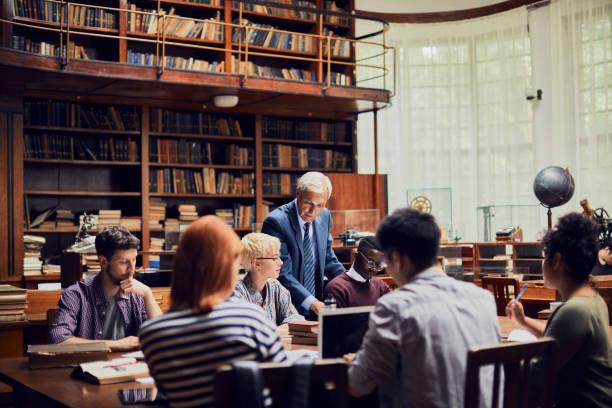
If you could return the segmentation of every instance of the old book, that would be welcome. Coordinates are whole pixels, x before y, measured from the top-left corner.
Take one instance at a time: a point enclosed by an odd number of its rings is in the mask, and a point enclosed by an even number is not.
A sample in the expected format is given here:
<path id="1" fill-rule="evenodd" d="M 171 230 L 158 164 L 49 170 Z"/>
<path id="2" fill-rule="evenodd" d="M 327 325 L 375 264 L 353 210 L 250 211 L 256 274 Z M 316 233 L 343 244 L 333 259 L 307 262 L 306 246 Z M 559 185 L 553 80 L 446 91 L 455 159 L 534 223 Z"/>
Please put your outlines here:
<path id="1" fill-rule="evenodd" d="M 28 292 L 26 289 L 16 287 L 11 285 L 3 284 L 1 285 L 0 286 L 0 296 L 9 295 L 24 295 Z"/>
<path id="2" fill-rule="evenodd" d="M 317 345 L 317 337 L 298 337 L 294 336 L 292 337 L 291 338 L 291 344 L 306 345 Z"/>
<path id="3" fill-rule="evenodd" d="M 313 338 L 317 338 L 319 333 L 315 332 L 295 331 L 289 331 L 289 335 L 296 337 L 302 337 Z"/>
<path id="4" fill-rule="evenodd" d="M 92 383 L 101 385 L 132 381 L 136 379 L 149 376 L 149 370 L 147 364 L 143 362 L 138 362 L 136 358 L 118 358 L 108 361 L 97 361 L 89 363 L 79 364 L 72 373 L 73 377 L 79 378 Z"/>
<path id="5" fill-rule="evenodd" d="M 91 361 L 108 360 L 110 349 L 105 342 L 95 342 L 97 343 L 74 344 L 29 345 L 27 351 L 29 362 L 30 369 L 39 368 L 77 366 L 82 363 Z"/>
<path id="6" fill-rule="evenodd" d="M 288 328 L 290 332 L 298 332 L 317 333 L 318 329 L 318 322 L 308 321 L 297 321 L 288 323 Z"/>

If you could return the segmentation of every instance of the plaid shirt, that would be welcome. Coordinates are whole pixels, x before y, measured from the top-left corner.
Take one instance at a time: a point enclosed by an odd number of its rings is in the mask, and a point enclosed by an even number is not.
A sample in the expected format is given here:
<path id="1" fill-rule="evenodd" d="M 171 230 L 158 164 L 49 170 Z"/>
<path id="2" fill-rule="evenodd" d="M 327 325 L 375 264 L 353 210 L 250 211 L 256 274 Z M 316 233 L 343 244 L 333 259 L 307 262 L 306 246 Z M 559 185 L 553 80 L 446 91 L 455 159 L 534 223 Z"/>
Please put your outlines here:
<path id="1" fill-rule="evenodd" d="M 100 274 L 97 274 L 71 286 L 64 291 L 60 299 L 56 319 L 51 327 L 49 335 L 51 343 L 60 343 L 72 337 L 78 337 L 88 339 L 102 339 L 103 329 L 106 310 L 108 303 L 103 291 Z M 124 324 L 126 336 L 136 336 L 141 325 L 148 317 L 143 297 L 132 293 L 118 295 L 116 299 Z"/>

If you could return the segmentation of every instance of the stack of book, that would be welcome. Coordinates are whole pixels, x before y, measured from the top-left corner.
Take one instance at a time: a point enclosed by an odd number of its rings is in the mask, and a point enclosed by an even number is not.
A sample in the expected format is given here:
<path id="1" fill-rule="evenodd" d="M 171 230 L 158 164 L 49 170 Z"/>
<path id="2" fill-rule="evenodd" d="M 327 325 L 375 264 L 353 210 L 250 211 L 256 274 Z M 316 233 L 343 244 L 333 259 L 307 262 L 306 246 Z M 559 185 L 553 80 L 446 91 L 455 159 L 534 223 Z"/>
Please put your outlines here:
<path id="1" fill-rule="evenodd" d="M 56 212 L 56 226 L 60 228 L 63 227 L 70 227 L 75 225 L 74 222 L 74 215 L 73 211 L 69 210 L 62 209 L 58 209 Z"/>
<path id="2" fill-rule="evenodd" d="M 61 266 L 57 264 L 52 264 L 48 263 L 43 265 L 42 269 L 42 273 L 45 274 L 52 274 L 59 275 L 61 272 Z"/>
<path id="3" fill-rule="evenodd" d="M 196 205 L 188 204 L 183 204 L 178 206 L 179 218 L 179 222 L 188 224 L 198 219 L 198 214 Z"/>
<path id="4" fill-rule="evenodd" d="M 288 322 L 289 334 L 291 337 L 291 344 L 310 345 L 317 345 L 318 329 L 318 322 L 308 321 L 298 321 L 294 322 Z"/>
<path id="5" fill-rule="evenodd" d="M 41 254 L 42 248 L 46 241 L 44 237 L 29 235 L 24 235 L 24 267 L 23 272 L 24 276 L 38 275 L 41 273 L 42 265 Z"/>
<path id="6" fill-rule="evenodd" d="M 27 293 L 26 289 L 19 288 L 9 285 L 0 285 L 0 322 L 20 321 L 25 319 L 26 297 Z"/>
<path id="7" fill-rule="evenodd" d="M 164 239 L 164 238 L 151 237 L 150 240 L 149 250 L 152 252 L 159 252 L 163 251 Z"/>
<path id="8" fill-rule="evenodd" d="M 232 64 L 233 72 L 238 73 L 245 73 L 251 76 L 257 76 L 259 77 L 303 81 L 316 81 L 316 76 L 314 71 L 296 68 L 281 68 L 259 65 L 251 61 L 246 64 L 243 62 L 232 56 Z"/>
<path id="9" fill-rule="evenodd" d="M 234 211 L 231 209 L 216 209 L 214 213 L 229 225 L 229 226 L 234 227 Z"/>
<path id="10" fill-rule="evenodd" d="M 85 266 L 85 274 L 87 277 L 92 276 L 96 274 L 101 271 L 101 266 L 97 254 L 89 254 L 87 255 L 83 255 L 82 258 L 83 265 Z"/>
<path id="11" fill-rule="evenodd" d="M 210 61 L 198 59 L 192 57 L 186 58 L 175 56 L 171 56 L 165 55 L 163 61 L 163 66 L 167 68 L 219 73 L 224 72 L 225 65 L 223 61 Z M 128 49 L 127 63 L 139 65 L 154 66 L 158 64 L 155 53 L 144 53 Z"/>
<path id="12" fill-rule="evenodd" d="M 149 206 L 149 228 L 159 228 L 161 223 L 165 220 L 166 214 L 166 203 L 162 201 L 158 200 L 151 199 Z"/>
<path id="13" fill-rule="evenodd" d="M 14 49 L 40 55 L 46 56 L 59 57 L 65 54 L 68 57 L 72 59 L 90 59 L 90 54 L 92 54 L 92 48 L 85 49 L 83 46 L 76 46 L 74 42 L 69 42 L 68 50 L 67 53 L 65 44 L 61 49 L 57 44 L 44 42 L 38 42 L 26 37 L 17 35 L 12 35 L 11 47 Z"/>
<path id="14" fill-rule="evenodd" d="M 98 219 L 98 230 L 100 231 L 107 227 L 121 225 L 121 210 L 99 210 Z"/>
<path id="15" fill-rule="evenodd" d="M 120 221 L 120 225 L 125 228 L 132 232 L 135 231 L 140 231 L 141 229 L 141 217 L 135 216 L 124 216 L 126 217 L 121 217 Z"/>

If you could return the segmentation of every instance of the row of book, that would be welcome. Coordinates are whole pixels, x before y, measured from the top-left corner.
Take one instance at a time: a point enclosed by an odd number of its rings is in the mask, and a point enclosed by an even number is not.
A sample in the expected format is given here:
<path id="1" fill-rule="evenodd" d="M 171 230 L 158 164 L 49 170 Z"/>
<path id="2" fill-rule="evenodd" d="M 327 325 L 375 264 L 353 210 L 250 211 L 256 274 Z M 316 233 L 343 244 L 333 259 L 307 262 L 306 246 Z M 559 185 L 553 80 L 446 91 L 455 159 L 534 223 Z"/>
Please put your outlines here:
<path id="1" fill-rule="evenodd" d="M 168 168 L 161 169 L 152 169 L 150 173 L 149 188 L 150 192 L 155 193 L 168 193 L 209 194 L 236 194 L 240 195 L 249 194 L 254 194 L 254 173 L 247 173 L 236 175 L 225 172 L 217 174 L 213 168 L 206 168 L 199 170 Z"/>
<path id="2" fill-rule="evenodd" d="M 63 16 L 63 22 L 66 23 L 69 21 L 71 26 L 75 25 L 113 29 L 117 29 L 117 12 L 89 6 L 76 4 L 73 3 L 69 8 L 65 9 Z M 62 22 L 62 9 L 63 5 L 60 1 L 32 0 L 13 0 L 13 16 L 46 21 L 56 23 Z"/>
<path id="3" fill-rule="evenodd" d="M 233 228 L 237 228 L 244 229 L 252 228 L 255 222 L 255 206 L 250 206 L 235 204 L 233 209 L 219 209 L 215 210 L 215 214 L 224 220 L 227 224 Z"/>
<path id="4" fill-rule="evenodd" d="M 247 63 L 240 61 L 232 55 L 232 62 L 233 72 L 244 74 L 245 72 L 250 76 L 256 76 L 268 78 L 275 78 L 291 80 L 306 81 L 316 81 L 316 74 L 312 71 L 295 68 L 279 68 L 259 65 L 251 61 Z"/>
<path id="5" fill-rule="evenodd" d="M 332 71 L 329 76 L 331 85 L 347 86 L 351 86 L 352 84 L 351 76 L 337 72 Z M 325 74 L 324 83 L 328 83 L 327 82 L 328 75 L 326 74 Z"/>
<path id="6" fill-rule="evenodd" d="M 201 112 L 193 112 L 181 111 L 159 108 L 155 108 L 151 110 L 151 130 L 154 132 L 163 132 L 192 133 L 205 135 L 228 136 L 242 137 L 243 135 L 239 119 L 225 117 L 220 115 Z"/>
<path id="7" fill-rule="evenodd" d="M 351 158 L 348 153 L 328 149 L 306 148 L 277 144 L 271 144 L 265 143 L 263 147 L 262 162 L 264 167 L 289 168 L 298 168 L 303 169 L 314 168 L 335 170 L 350 169 Z"/>
<path id="8" fill-rule="evenodd" d="M 25 289 L 9 285 L 0 285 L 0 322 L 8 322 L 25 320 L 25 310 L 27 302 L 27 290 Z"/>
<path id="9" fill-rule="evenodd" d="M 54 43 L 40 42 L 35 41 L 23 36 L 12 35 L 11 48 L 22 51 L 45 56 L 60 57 L 65 55 L 69 58 L 78 59 L 89 59 L 88 50 L 82 46 L 78 46 L 73 42 L 69 42 L 68 50 L 66 52 L 66 46 L 60 47 Z"/>
<path id="10" fill-rule="evenodd" d="M 270 25 L 255 23 L 243 18 L 242 25 L 250 27 L 249 31 L 243 28 L 233 28 L 232 41 L 237 43 L 240 41 L 249 43 L 250 45 L 309 53 L 314 53 L 316 41 L 314 37 L 295 33 L 272 31 L 270 30 L 278 30 L 278 28 Z M 233 24 L 241 24 L 240 20 L 236 19 Z"/>
<path id="11" fill-rule="evenodd" d="M 150 34 L 156 34 L 160 29 L 159 33 L 167 36 L 200 39 L 216 41 L 223 41 L 224 37 L 224 27 L 221 23 L 221 14 L 218 10 L 213 17 L 201 20 L 197 20 L 186 18 L 176 14 L 173 6 L 168 12 L 162 9 L 159 13 L 155 10 L 137 8 L 135 4 L 131 4 L 128 16 L 128 27 L 131 32 L 140 32 Z M 160 18 L 162 23 L 159 23 Z"/>
<path id="12" fill-rule="evenodd" d="M 299 175 L 295 174 L 275 173 L 263 173 L 263 194 L 278 195 L 292 195 L 295 191 Z"/>
<path id="13" fill-rule="evenodd" d="M 140 120 L 138 108 L 134 106 L 121 106 L 90 104 L 79 104 L 65 101 L 43 100 L 25 100 L 25 125 L 55 126 L 126 131 L 127 130 L 140 130 Z"/>
<path id="14" fill-rule="evenodd" d="M 167 205 L 164 201 L 151 198 L 149 204 L 148 216 L 149 222 L 149 226 L 157 228 L 163 223 L 166 218 L 166 209 Z"/>
<path id="15" fill-rule="evenodd" d="M 217 154 L 213 154 L 212 143 L 188 139 L 166 139 L 154 138 L 150 144 L 150 161 L 156 163 L 179 163 L 202 164 L 224 164 L 242 166 L 249 166 L 254 164 L 254 155 L 253 148 L 248 147 L 244 147 L 234 144 L 223 146 L 223 152 L 214 151 Z M 220 156 L 224 153 L 224 157 Z"/>
<path id="16" fill-rule="evenodd" d="M 264 117 L 263 124 L 263 135 L 267 138 L 275 138 L 316 141 L 337 142 L 345 142 L 350 141 L 348 133 L 348 122 L 330 122 L 308 121 L 297 120 L 269 117 Z"/>
<path id="17" fill-rule="evenodd" d="M 342 37 L 337 35 L 331 30 L 325 27 L 324 27 L 323 31 L 323 35 L 333 37 L 330 41 L 329 47 L 331 51 L 331 55 L 337 57 L 350 57 L 351 48 L 351 42 L 347 40 Z M 326 39 L 323 39 L 323 53 L 324 57 L 327 56 L 327 45 L 328 43 Z"/>
<path id="18" fill-rule="evenodd" d="M 130 138 L 124 139 L 107 137 L 83 138 L 64 135 L 30 134 L 26 133 L 24 136 L 25 152 L 25 158 L 32 159 L 82 160 L 90 160 L 94 161 L 101 160 L 136 161 L 139 159 L 138 149 L 138 143 Z"/>
<path id="19" fill-rule="evenodd" d="M 248 11 L 268 15 L 293 18 L 302 20 L 315 21 L 316 19 L 316 13 L 300 10 L 292 10 L 292 9 L 276 7 L 268 5 L 248 3 L 244 2 L 232 1 L 232 7 L 238 9 L 242 6 L 243 11 Z M 277 3 L 291 5 L 306 8 L 316 8 L 316 5 L 312 1 L 298 0 L 275 0 L 272 2 Z"/>
<path id="20" fill-rule="evenodd" d="M 225 69 L 224 61 L 214 61 L 210 62 L 206 60 L 198 59 L 192 57 L 187 58 L 165 55 L 163 61 L 163 66 L 167 68 L 208 72 L 222 73 Z M 152 66 L 157 66 L 158 62 L 155 54 L 151 53 L 146 53 L 136 52 L 128 48 L 127 61 L 130 64 Z"/>

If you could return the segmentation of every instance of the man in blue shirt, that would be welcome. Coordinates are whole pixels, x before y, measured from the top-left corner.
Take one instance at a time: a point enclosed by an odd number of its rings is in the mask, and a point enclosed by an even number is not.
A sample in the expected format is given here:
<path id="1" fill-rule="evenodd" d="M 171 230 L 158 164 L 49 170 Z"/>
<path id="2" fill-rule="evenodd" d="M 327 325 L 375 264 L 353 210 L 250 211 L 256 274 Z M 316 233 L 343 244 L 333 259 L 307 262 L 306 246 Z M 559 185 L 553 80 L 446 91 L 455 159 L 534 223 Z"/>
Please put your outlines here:
<path id="1" fill-rule="evenodd" d="M 283 264 L 278 280 L 290 291 L 293 304 L 301 314 L 313 320 L 324 307 L 322 300 L 324 274 L 331 279 L 344 272 L 344 268 L 335 255 L 332 248 L 331 227 L 331 215 L 325 207 L 332 193 L 332 186 L 328 177 L 318 172 L 307 172 L 298 180 L 295 200 L 276 209 L 267 216 L 262 227 L 262 232 L 277 237 L 281 242 L 280 254 Z"/>

